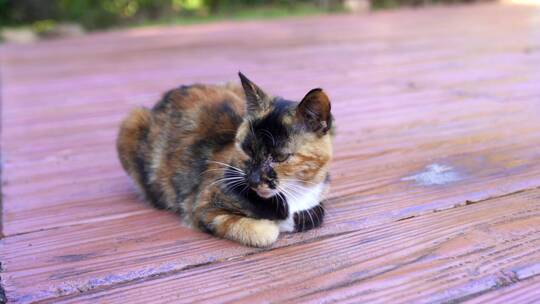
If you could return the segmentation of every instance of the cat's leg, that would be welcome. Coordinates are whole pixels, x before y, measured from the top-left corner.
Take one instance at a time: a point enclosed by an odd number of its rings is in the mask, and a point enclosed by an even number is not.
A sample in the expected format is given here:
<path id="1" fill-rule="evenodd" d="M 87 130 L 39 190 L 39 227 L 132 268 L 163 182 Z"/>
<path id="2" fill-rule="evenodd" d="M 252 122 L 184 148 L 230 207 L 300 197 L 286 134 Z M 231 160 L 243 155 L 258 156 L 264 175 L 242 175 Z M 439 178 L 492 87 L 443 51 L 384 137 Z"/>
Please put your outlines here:
<path id="1" fill-rule="evenodd" d="M 291 215 L 294 223 L 294 232 L 300 232 L 310 230 L 321 226 L 324 220 L 325 212 L 324 206 L 323 206 L 322 201 L 320 204 L 311 208 L 312 209 L 298 211 Z"/>
<path id="2" fill-rule="evenodd" d="M 276 241 L 279 235 L 279 227 L 274 221 L 263 219 L 256 219 L 237 214 L 231 213 L 225 210 L 214 210 L 205 212 L 203 217 L 199 219 L 199 225 L 203 229 L 217 236 L 238 242 L 247 246 L 260 247 L 267 247 Z"/>
<path id="3" fill-rule="evenodd" d="M 309 209 L 305 210 L 301 210 L 293 213 L 288 216 L 285 220 L 279 221 L 280 232 L 300 232 L 305 231 L 316 228 L 321 226 L 324 220 L 325 210 L 323 204 L 319 202 L 319 204 Z"/>

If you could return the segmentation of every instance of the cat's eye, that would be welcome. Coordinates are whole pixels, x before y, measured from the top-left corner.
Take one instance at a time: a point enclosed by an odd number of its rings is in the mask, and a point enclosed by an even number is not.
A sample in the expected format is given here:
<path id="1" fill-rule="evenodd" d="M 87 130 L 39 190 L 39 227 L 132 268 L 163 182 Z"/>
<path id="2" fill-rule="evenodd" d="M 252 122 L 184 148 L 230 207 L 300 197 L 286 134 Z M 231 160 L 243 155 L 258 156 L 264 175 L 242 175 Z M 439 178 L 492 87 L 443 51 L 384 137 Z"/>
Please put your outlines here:
<path id="1" fill-rule="evenodd" d="M 272 157 L 274 161 L 279 162 L 284 162 L 289 159 L 292 154 L 293 153 L 284 153 L 282 154 L 278 154 Z"/>
<path id="2" fill-rule="evenodd" d="M 251 146 L 251 144 L 250 146 L 247 142 L 243 142 L 241 145 L 241 147 L 244 152 L 245 153 L 249 156 L 252 157 L 254 153 L 253 154 L 253 150 Z"/>

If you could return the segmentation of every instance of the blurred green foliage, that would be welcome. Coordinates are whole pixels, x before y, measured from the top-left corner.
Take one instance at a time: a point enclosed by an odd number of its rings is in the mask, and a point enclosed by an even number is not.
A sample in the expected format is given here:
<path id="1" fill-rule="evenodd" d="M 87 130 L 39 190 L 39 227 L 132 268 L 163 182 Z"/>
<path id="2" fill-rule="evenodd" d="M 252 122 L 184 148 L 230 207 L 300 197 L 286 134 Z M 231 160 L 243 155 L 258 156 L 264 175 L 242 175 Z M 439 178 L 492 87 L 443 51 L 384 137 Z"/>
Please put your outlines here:
<path id="1" fill-rule="evenodd" d="M 12 25 L 31 24 L 48 20 L 73 22 L 77 22 L 90 29 L 103 28 L 119 24 L 127 24 L 144 20 L 156 19 L 175 14 L 186 14 L 204 8 L 204 0 L 0 0 L 0 25 Z"/>
<path id="2" fill-rule="evenodd" d="M 301 1 L 287 0 L 0 0 L 0 25 L 31 25 L 39 28 L 52 22 L 76 22 L 89 29 L 105 28 L 116 25 L 147 23 L 157 20 L 170 20 L 174 18 L 207 17 L 214 15 L 223 15 L 232 14 L 246 8 L 256 8 L 262 6 L 273 7 L 288 7 L 292 9 L 298 6 L 304 7 L 308 3 L 317 4 L 320 0 L 311 1 L 305 0 Z"/>
<path id="3" fill-rule="evenodd" d="M 371 0 L 371 5 L 373 9 L 378 9 L 393 8 L 401 6 L 419 6 L 429 4 L 443 4 L 462 3 L 473 2 L 476 0 Z"/>
<path id="4" fill-rule="evenodd" d="M 257 18 L 268 16 L 272 17 L 289 14 L 308 14 L 339 9 L 343 0 L 181 0 L 0 0 L 0 26 L 31 25 L 36 32 L 46 31 L 52 27 L 58 22 L 73 22 L 81 24 L 87 29 L 95 29 L 121 25 L 144 24 L 167 21 L 168 22 L 204 21 L 224 17 L 244 18 L 249 16 Z M 371 0 L 373 8 L 384 8 L 402 5 L 413 5 L 437 2 L 461 2 L 469 0 Z"/>

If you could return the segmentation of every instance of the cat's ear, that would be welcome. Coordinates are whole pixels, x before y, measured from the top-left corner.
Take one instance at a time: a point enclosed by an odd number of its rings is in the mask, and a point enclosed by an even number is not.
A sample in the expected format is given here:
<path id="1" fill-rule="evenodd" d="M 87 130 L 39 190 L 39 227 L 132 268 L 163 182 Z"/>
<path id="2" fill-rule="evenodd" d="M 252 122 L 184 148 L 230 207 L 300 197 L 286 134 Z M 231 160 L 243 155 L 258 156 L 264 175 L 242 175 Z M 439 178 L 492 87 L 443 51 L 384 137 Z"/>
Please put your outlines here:
<path id="1" fill-rule="evenodd" d="M 240 72 L 238 72 L 246 97 L 247 114 L 250 116 L 254 116 L 267 110 L 270 106 L 270 98 L 254 83 L 250 80 L 243 74 Z"/>
<path id="2" fill-rule="evenodd" d="M 327 133 L 330 130 L 332 122 L 331 111 L 331 104 L 329 98 L 319 87 L 308 92 L 297 107 L 296 116 L 307 129 L 313 132 L 323 135 Z"/>

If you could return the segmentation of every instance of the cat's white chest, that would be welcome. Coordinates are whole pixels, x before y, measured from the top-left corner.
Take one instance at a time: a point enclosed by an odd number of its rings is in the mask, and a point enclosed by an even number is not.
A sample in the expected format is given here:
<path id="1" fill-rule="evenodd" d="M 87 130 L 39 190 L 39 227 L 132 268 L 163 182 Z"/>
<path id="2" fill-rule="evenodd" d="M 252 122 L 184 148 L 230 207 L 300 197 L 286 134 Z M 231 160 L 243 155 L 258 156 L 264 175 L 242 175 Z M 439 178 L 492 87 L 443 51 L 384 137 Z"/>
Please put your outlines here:
<path id="1" fill-rule="evenodd" d="M 294 213 L 299 211 L 308 210 L 316 206 L 320 203 L 322 194 L 324 189 L 324 182 L 322 182 L 312 187 L 302 187 L 303 190 L 300 194 L 298 190 L 291 194 L 285 194 L 286 199 L 288 203 L 289 211 L 289 215 L 287 219 L 279 222 L 280 232 L 293 232 L 295 227 L 294 220 Z"/>

